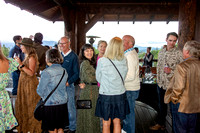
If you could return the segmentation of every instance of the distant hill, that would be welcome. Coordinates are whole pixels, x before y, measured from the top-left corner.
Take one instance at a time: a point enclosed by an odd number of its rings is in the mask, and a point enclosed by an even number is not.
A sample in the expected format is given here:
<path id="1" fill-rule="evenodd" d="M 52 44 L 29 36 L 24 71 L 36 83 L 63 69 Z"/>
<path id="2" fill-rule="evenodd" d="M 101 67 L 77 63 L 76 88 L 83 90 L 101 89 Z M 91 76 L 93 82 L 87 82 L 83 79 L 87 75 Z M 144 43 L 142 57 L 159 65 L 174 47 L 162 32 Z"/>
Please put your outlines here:
<path id="1" fill-rule="evenodd" d="M 55 41 L 43 41 L 43 45 L 42 43 L 43 46 L 47 45 L 49 46 L 53 46 L 58 43 Z"/>
<path id="2" fill-rule="evenodd" d="M 137 45 L 139 44 L 135 44 L 135 47 L 138 47 L 140 52 L 146 52 L 147 47 L 145 46 L 147 44 L 147 45 L 152 47 L 151 51 L 152 50 L 157 50 L 161 48 L 166 42 L 148 42 L 148 43 L 144 43 Z M 43 46 L 47 45 L 49 46 L 53 46 L 58 43 L 55 41 L 43 41 L 43 45 L 42 43 Z M 10 42 L 2 42 L 4 41 L 0 42 L 7 47 L 11 49 L 14 45 L 14 43 Z M 93 47 L 97 48 L 97 44 L 93 44 Z M 145 47 L 141 46 L 141 45 L 145 45 L 144 46 Z"/>
<path id="3" fill-rule="evenodd" d="M 135 44 L 134 48 L 135 47 L 138 47 L 140 53 L 141 53 L 145 52 L 146 54 L 147 46 L 144 45 L 148 45 L 148 47 L 151 46 L 151 50 L 158 50 L 166 43 L 164 42 L 149 42 L 147 43 Z M 93 44 L 93 48 L 94 46 L 97 50 L 97 44 Z M 145 46 L 142 46 L 143 45 Z"/>
<path id="4" fill-rule="evenodd" d="M 147 48 L 148 47 L 143 47 L 135 45 L 135 47 L 138 47 L 140 53 L 141 52 L 145 52 L 146 54 Z M 154 50 L 159 50 L 161 48 L 155 47 L 151 47 L 151 51 Z"/>
<path id="5" fill-rule="evenodd" d="M 6 47 L 10 49 L 14 46 L 14 42 L 10 42 L 2 41 L 1 44 L 6 46 Z M 47 45 L 49 46 L 53 46 L 58 43 L 55 41 L 43 41 L 43 45 L 42 43 L 43 46 Z"/>

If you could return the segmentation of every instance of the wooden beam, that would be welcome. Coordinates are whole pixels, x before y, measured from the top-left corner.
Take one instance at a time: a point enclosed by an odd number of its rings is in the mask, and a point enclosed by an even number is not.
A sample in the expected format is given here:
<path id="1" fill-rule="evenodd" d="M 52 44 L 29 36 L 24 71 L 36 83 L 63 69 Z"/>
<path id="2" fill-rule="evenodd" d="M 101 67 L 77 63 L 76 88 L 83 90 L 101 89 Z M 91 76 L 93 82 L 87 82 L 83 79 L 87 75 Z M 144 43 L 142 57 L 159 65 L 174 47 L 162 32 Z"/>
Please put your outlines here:
<path id="1" fill-rule="evenodd" d="M 178 45 L 179 49 L 183 50 L 182 49 L 183 47 L 186 42 L 194 39 L 195 23 L 196 10 L 196 6 L 197 0 L 180 0 L 179 15 L 179 34 Z"/>
<path id="2" fill-rule="evenodd" d="M 195 37 L 194 38 L 195 40 L 200 42 L 200 1 L 198 0 L 197 1 L 197 5 L 196 3 L 197 7 L 196 19 L 195 26 Z M 200 131 L 200 126 L 199 129 Z M 200 116 L 200 115 L 199 114 L 199 116 Z"/>
<path id="3" fill-rule="evenodd" d="M 178 15 L 179 11 L 179 3 L 174 3 L 176 4 L 164 5 L 138 5 L 134 4 L 118 5 L 105 5 L 107 4 L 99 5 L 98 4 L 96 5 L 91 6 L 85 5 L 80 5 L 76 7 L 78 8 L 82 8 L 80 9 L 85 10 L 86 13 L 93 14 L 99 13 L 101 12 L 105 14 L 168 14 L 174 14 Z"/>
<path id="4" fill-rule="evenodd" d="M 61 13 L 63 17 L 65 25 L 65 29 L 68 33 L 69 32 L 72 30 L 72 23 L 71 23 L 69 15 L 72 10 L 70 9 L 66 6 L 62 7 L 60 7 Z"/>
<path id="5" fill-rule="evenodd" d="M 120 18 L 120 14 L 117 14 L 117 22 L 119 25 Z"/>
<path id="6" fill-rule="evenodd" d="M 171 21 L 171 20 L 173 17 L 173 15 L 169 15 L 167 19 L 166 25 L 167 24 Z"/>
<path id="7" fill-rule="evenodd" d="M 136 15 L 133 15 L 133 25 L 135 23 Z"/>
<path id="8" fill-rule="evenodd" d="M 152 20 L 153 21 L 155 16 L 153 15 L 151 15 L 150 18 L 150 24 L 152 24 Z"/>
<path id="9" fill-rule="evenodd" d="M 78 12 L 77 10 L 76 17 L 77 15 L 76 19 L 77 17 L 76 22 L 76 30 L 77 42 L 77 46 L 76 44 L 77 48 L 77 54 L 78 54 L 83 44 L 84 45 L 86 42 L 86 33 L 85 29 L 86 25 L 85 23 L 86 19 L 86 13 L 83 11 L 79 10 Z"/>
<path id="10" fill-rule="evenodd" d="M 51 18 L 50 17 L 51 21 L 55 22 L 57 20 L 61 17 L 61 11 L 59 7 L 53 14 Z"/>
<path id="11" fill-rule="evenodd" d="M 90 29 L 94 26 L 99 19 L 102 18 L 103 14 L 104 13 L 99 13 L 97 14 L 93 17 L 92 17 L 90 21 L 89 20 L 85 27 L 85 32 L 86 34 L 89 30 Z"/>

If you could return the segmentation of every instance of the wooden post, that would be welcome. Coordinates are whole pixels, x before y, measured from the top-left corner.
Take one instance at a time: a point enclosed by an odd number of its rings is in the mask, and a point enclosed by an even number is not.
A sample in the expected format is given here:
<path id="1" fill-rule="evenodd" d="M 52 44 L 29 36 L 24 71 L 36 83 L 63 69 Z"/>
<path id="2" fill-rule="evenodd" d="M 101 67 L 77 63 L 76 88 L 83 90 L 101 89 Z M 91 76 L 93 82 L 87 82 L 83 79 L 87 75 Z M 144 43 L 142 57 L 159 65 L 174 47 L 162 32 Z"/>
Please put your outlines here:
<path id="1" fill-rule="evenodd" d="M 71 43 L 70 47 L 71 47 L 72 50 L 76 52 L 75 35 L 75 22 L 76 16 L 73 14 L 75 14 L 75 10 L 66 6 L 62 7 L 60 7 L 61 12 L 64 19 L 65 31 L 65 36 L 69 36 Z"/>
<path id="2" fill-rule="evenodd" d="M 76 16 L 73 14 L 75 14 L 75 10 L 70 10 L 68 15 L 67 18 L 69 19 L 70 23 L 69 23 L 70 25 L 70 29 L 66 28 L 66 23 L 65 26 L 65 35 L 70 37 L 71 46 L 70 44 L 70 46 L 72 50 L 76 53 L 77 53 L 77 49 L 76 44 L 77 46 L 76 41 L 75 30 L 76 26 L 75 19 L 76 21 Z"/>
<path id="3" fill-rule="evenodd" d="M 195 39 L 194 38 L 195 23 L 196 9 L 196 2 L 197 4 L 196 0 L 180 0 L 179 11 L 179 34 L 178 32 L 179 36 L 178 45 L 179 49 L 181 49 L 181 51 L 184 45 L 187 41 Z"/>
<path id="4" fill-rule="evenodd" d="M 80 50 L 83 44 L 84 45 L 86 42 L 86 35 L 85 28 L 86 14 L 84 11 L 79 11 L 81 10 L 77 11 L 76 16 L 77 16 L 76 23 L 76 27 L 75 31 L 76 29 L 77 43 L 77 54 L 79 54 Z"/>
<path id="5" fill-rule="evenodd" d="M 195 33 L 195 37 L 194 38 L 195 40 L 200 42 L 200 1 L 198 0 L 197 1 L 197 5 L 196 3 L 197 8 L 196 19 Z"/>

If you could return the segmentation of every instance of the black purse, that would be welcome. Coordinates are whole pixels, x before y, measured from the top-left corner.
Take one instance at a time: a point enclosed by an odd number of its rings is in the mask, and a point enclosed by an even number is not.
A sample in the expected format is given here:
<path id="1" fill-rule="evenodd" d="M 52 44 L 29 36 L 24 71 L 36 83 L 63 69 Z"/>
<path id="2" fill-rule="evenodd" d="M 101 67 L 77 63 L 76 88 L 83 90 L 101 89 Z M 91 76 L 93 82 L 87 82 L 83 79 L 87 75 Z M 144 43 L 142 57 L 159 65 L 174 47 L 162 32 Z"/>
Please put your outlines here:
<path id="1" fill-rule="evenodd" d="M 77 100 L 76 103 L 76 108 L 79 109 L 91 109 L 92 107 L 92 101 L 88 99 L 84 100 Z M 89 91 L 91 91 L 90 98 L 91 100 L 92 96 L 92 90 Z M 79 93 L 80 95 L 80 91 L 79 89 Z"/>
<path id="2" fill-rule="evenodd" d="M 38 121 L 42 120 L 42 119 L 44 115 L 44 105 L 48 99 L 53 93 L 55 91 L 62 80 L 64 76 L 65 72 L 65 69 L 63 73 L 63 74 L 58 84 L 57 85 L 46 98 L 43 102 L 42 98 L 40 99 L 36 106 L 35 110 L 34 111 L 34 115 L 35 119 L 39 120 Z"/>
<path id="3" fill-rule="evenodd" d="M 91 109 L 92 107 L 92 101 L 90 100 L 77 100 L 76 108 L 79 109 Z"/>

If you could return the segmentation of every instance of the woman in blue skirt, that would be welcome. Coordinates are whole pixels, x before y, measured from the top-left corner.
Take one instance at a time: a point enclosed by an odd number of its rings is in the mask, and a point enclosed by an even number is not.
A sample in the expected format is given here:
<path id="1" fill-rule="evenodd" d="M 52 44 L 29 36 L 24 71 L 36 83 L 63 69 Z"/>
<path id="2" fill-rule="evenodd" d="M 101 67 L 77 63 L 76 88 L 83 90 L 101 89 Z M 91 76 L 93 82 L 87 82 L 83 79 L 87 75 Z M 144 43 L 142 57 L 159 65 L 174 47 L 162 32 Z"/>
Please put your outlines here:
<path id="1" fill-rule="evenodd" d="M 101 84 L 99 91 L 99 96 L 97 101 L 95 114 L 98 118 L 99 117 L 103 118 L 103 133 L 110 133 L 110 129 L 111 121 L 113 121 L 114 127 L 114 133 L 120 133 L 121 131 L 121 127 L 120 120 L 126 119 L 125 118 L 128 113 L 129 115 L 129 109 L 128 102 L 126 98 L 124 83 L 124 80 L 126 76 L 128 70 L 127 65 L 127 61 L 125 57 L 124 56 L 124 52 L 123 48 L 122 39 L 118 37 L 114 37 L 109 43 L 105 52 L 104 57 L 103 57 L 99 59 L 96 71 L 96 77 L 97 81 Z"/>

